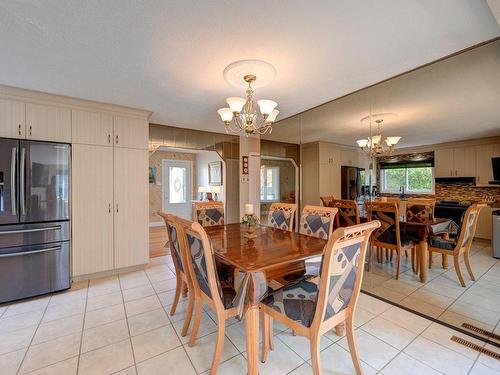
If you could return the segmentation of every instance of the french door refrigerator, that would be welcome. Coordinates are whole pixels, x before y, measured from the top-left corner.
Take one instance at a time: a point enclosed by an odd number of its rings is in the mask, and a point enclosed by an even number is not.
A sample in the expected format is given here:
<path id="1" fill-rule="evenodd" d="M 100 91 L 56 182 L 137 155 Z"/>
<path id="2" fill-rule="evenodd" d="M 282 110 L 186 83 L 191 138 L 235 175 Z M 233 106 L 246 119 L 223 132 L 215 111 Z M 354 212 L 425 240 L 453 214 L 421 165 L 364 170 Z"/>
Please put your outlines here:
<path id="1" fill-rule="evenodd" d="M 43 294 L 69 288 L 70 282 L 70 145 L 44 142 L 0 138 L 0 303 Z"/>

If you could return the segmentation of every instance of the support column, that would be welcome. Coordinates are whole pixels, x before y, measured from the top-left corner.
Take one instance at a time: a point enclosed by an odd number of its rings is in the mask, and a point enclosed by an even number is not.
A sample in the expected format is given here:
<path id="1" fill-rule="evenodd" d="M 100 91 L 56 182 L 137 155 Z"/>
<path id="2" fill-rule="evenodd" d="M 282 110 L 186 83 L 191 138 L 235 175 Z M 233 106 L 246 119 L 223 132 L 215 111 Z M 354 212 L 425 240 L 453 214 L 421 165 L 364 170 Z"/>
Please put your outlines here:
<path id="1" fill-rule="evenodd" d="M 239 176 L 240 174 L 240 219 L 244 214 L 245 204 L 250 203 L 254 205 L 254 211 L 256 216 L 260 217 L 260 135 L 250 136 L 244 136 L 244 135 L 240 137 L 240 145 L 239 149 L 240 157 L 239 163 L 240 171 Z M 243 156 L 248 157 L 248 174 L 243 174 Z"/>

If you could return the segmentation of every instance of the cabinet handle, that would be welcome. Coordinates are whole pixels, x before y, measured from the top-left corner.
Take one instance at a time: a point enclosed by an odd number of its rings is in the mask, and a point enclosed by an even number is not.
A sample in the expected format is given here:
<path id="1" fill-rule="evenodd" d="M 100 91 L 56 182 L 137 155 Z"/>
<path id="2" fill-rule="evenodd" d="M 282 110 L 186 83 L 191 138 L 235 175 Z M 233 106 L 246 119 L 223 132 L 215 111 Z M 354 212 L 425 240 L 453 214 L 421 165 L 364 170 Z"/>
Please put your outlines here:
<path id="1" fill-rule="evenodd" d="M 112 135 L 108 134 L 108 144 L 112 143 L 111 142 L 111 136 Z"/>
<path id="2" fill-rule="evenodd" d="M 115 141 L 117 145 L 119 142 L 119 137 L 120 136 L 116 135 L 116 138 Z"/>
<path id="3" fill-rule="evenodd" d="M 111 203 L 109 203 L 108 208 L 108 213 L 111 213 Z"/>
<path id="4" fill-rule="evenodd" d="M 21 135 L 22 133 L 21 128 L 21 124 L 19 124 L 18 127 L 18 134 Z"/>
<path id="5" fill-rule="evenodd" d="M 117 203 L 116 205 L 116 213 L 120 212 L 119 211 L 119 207 Z"/>
<path id="6" fill-rule="evenodd" d="M 453 170 L 450 170 L 450 176 L 453 176 Z"/>
<path id="7" fill-rule="evenodd" d="M 29 128 L 29 134 L 31 137 L 32 133 L 32 125 L 30 125 Z"/>

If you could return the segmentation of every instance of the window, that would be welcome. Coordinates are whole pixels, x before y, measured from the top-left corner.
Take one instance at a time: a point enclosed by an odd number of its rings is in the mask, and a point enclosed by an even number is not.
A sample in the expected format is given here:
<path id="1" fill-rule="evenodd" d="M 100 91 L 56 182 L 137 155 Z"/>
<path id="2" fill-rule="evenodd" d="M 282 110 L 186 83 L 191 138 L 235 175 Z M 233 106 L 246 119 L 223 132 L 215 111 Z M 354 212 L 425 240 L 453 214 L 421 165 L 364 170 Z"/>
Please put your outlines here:
<path id="1" fill-rule="evenodd" d="M 400 193 L 400 187 L 404 186 L 405 192 L 414 194 L 425 193 L 434 193 L 434 184 L 433 167 L 409 167 L 407 168 L 401 168 L 381 169 L 380 173 L 381 175 L 381 192 L 390 193 Z"/>
<path id="2" fill-rule="evenodd" d="M 268 166 L 261 166 L 261 177 L 260 182 L 261 186 L 260 197 L 261 201 L 266 202 L 278 202 L 280 199 L 279 173 L 279 167 L 275 166 L 272 167 Z"/>

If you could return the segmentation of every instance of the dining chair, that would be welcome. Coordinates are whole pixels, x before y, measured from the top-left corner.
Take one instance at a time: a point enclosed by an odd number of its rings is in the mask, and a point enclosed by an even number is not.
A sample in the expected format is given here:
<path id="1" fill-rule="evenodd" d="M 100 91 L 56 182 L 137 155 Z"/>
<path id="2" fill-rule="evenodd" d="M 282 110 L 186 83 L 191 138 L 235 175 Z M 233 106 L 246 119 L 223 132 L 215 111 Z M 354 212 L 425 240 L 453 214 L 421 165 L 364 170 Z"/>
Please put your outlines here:
<path id="1" fill-rule="evenodd" d="M 401 258 L 401 252 L 408 250 L 415 251 L 415 243 L 405 236 L 402 236 L 400 230 L 398 205 L 396 203 L 382 202 L 365 202 L 368 220 L 380 220 L 381 226 L 373 233 L 371 245 L 377 247 L 377 258 L 381 262 L 382 254 L 382 249 L 393 250 L 397 252 L 396 280 L 399 279 Z M 371 267 L 372 257 L 372 250 L 370 247 L 368 266 Z"/>
<path id="2" fill-rule="evenodd" d="M 210 370 L 210 374 L 216 374 L 224 344 L 225 328 L 225 321 L 238 315 L 238 311 L 233 305 L 233 300 L 236 295 L 236 291 L 232 287 L 225 285 L 220 282 L 216 267 L 214 254 L 209 240 L 204 228 L 198 222 L 193 222 L 181 221 L 180 226 L 181 246 L 185 246 L 188 254 L 188 258 L 187 265 L 193 280 L 195 303 L 195 318 L 191 334 L 190 340 L 188 344 L 191 347 L 195 345 L 197 336 L 201 321 L 203 304 L 205 303 L 214 311 L 217 321 L 217 335 L 215 349 Z"/>
<path id="3" fill-rule="evenodd" d="M 306 205 L 303 209 L 300 220 L 299 233 L 327 240 L 330 237 L 333 230 L 333 224 L 338 211 L 337 209 L 329 207 L 325 207 Z"/>
<path id="4" fill-rule="evenodd" d="M 356 201 L 352 200 L 333 200 L 330 207 L 334 207 L 338 209 L 338 213 L 336 216 L 336 227 L 344 227 L 359 224 L 360 222 L 359 208 Z"/>
<path id="5" fill-rule="evenodd" d="M 466 267 L 472 281 L 475 281 L 475 279 L 470 262 L 469 252 L 472 244 L 476 229 L 480 211 L 487 205 L 485 204 L 473 204 L 465 212 L 460 225 L 458 238 L 452 239 L 444 239 L 440 236 L 431 236 L 428 249 L 429 253 L 429 259 L 432 260 L 432 253 L 435 252 L 453 256 L 454 260 L 454 267 L 458 278 L 462 287 L 466 287 L 460 268 L 460 254 L 463 254 Z M 431 261 L 429 261 L 429 268 L 433 267 Z"/>
<path id="6" fill-rule="evenodd" d="M 297 204 L 283 203 L 272 203 L 269 210 L 268 219 L 268 225 L 272 227 L 281 229 L 287 231 L 292 231 L 293 229 L 294 216 L 297 208 Z"/>
<path id="7" fill-rule="evenodd" d="M 324 207 L 331 207 L 331 204 L 334 199 L 335 199 L 333 195 L 329 195 L 327 196 L 320 196 L 320 199 Z"/>
<path id="8" fill-rule="evenodd" d="M 181 246 L 182 239 L 179 235 L 179 226 L 178 222 L 184 220 L 173 215 L 162 212 L 158 212 L 158 215 L 163 218 L 167 229 L 168 238 L 170 246 L 170 254 L 171 254 L 174 266 L 176 279 L 176 285 L 174 299 L 170 311 L 171 317 L 175 314 L 181 292 L 184 297 L 188 294 L 188 306 L 186 310 L 185 321 L 181 332 L 181 336 L 185 336 L 190 325 L 194 304 L 195 297 L 193 291 L 193 287 L 192 280 L 187 267 L 188 262 L 187 253 L 185 247 Z"/>
<path id="9" fill-rule="evenodd" d="M 396 203 L 398 206 L 399 209 L 400 205 L 401 199 L 396 197 L 378 197 L 373 201 L 377 202 L 392 203 Z"/>
<path id="10" fill-rule="evenodd" d="M 272 349 L 271 344 L 273 319 L 286 325 L 297 333 L 309 339 L 313 371 L 315 375 L 321 374 L 320 355 L 320 342 L 321 336 L 340 324 L 345 323 L 346 327 L 346 334 L 350 353 L 357 375 L 362 373 L 354 339 L 354 318 L 363 275 L 363 262 L 371 233 L 381 225 L 378 220 L 343 228 L 339 228 L 334 231 L 327 244 L 323 255 L 320 275 L 288 285 L 271 293 L 260 304 L 263 315 L 262 334 L 263 340 L 261 358 L 262 363 L 266 361 L 268 349 Z"/>
<path id="11" fill-rule="evenodd" d="M 431 223 L 434 219 L 434 212 L 436 200 L 435 199 L 419 198 L 408 198 L 406 206 L 406 221 L 412 223 Z M 417 273 L 419 272 L 419 254 L 417 251 L 413 251 L 411 255 L 412 267 L 413 271 Z M 443 264 L 447 263 L 445 259 L 446 255 L 443 255 Z"/>
<path id="12" fill-rule="evenodd" d="M 198 223 L 204 227 L 224 225 L 224 206 L 223 202 L 219 201 L 208 201 L 204 202 L 194 202 L 195 214 L 195 219 Z"/>

